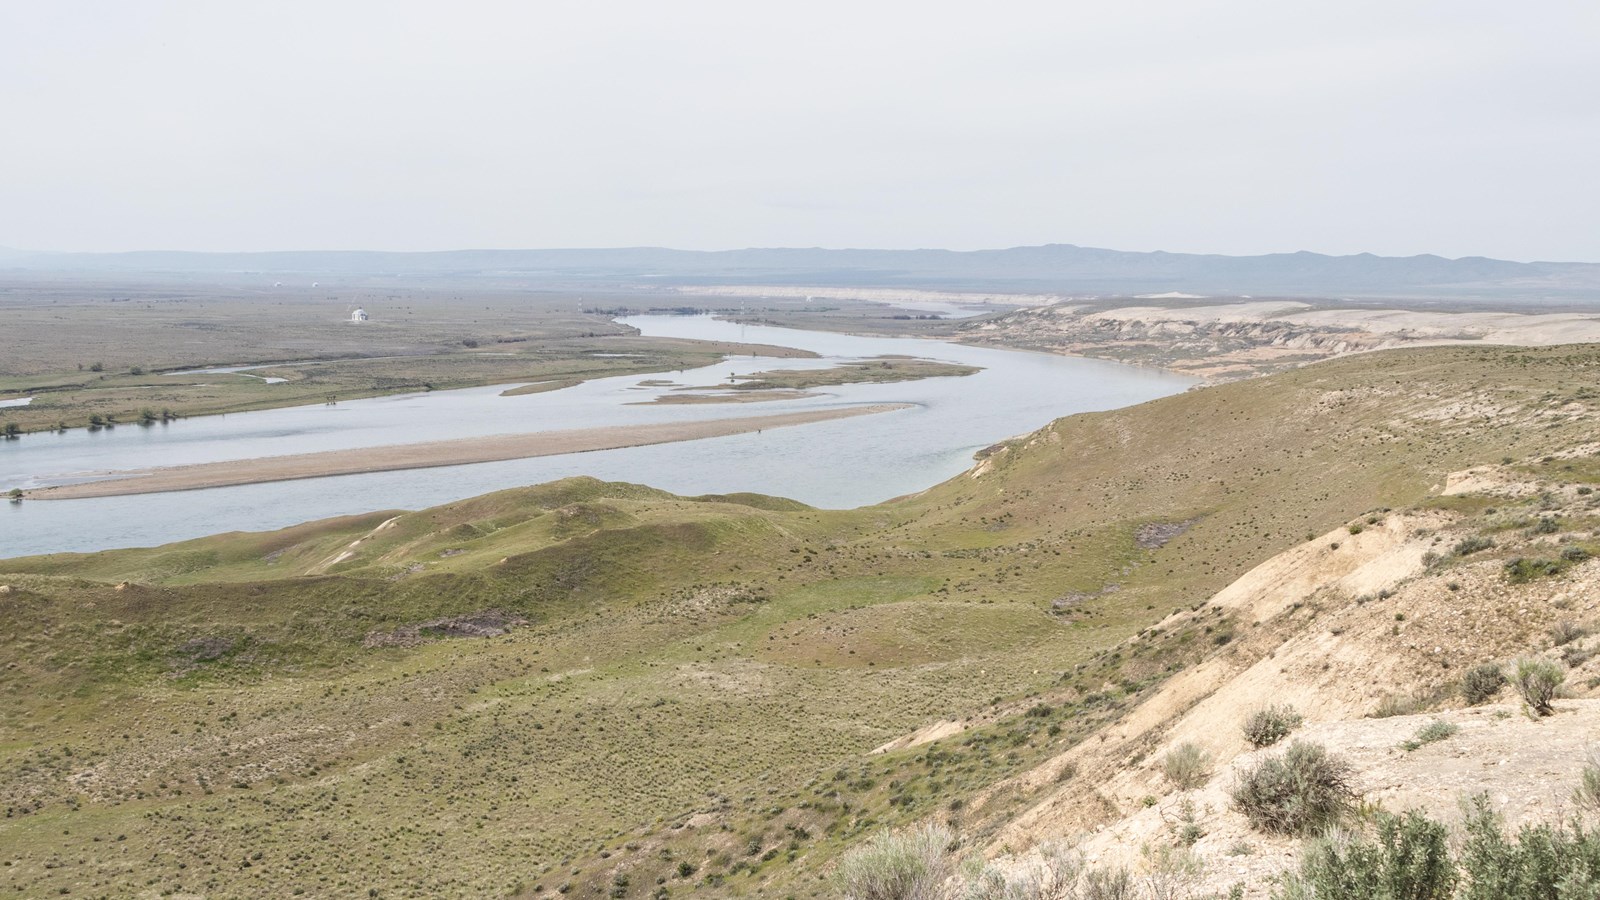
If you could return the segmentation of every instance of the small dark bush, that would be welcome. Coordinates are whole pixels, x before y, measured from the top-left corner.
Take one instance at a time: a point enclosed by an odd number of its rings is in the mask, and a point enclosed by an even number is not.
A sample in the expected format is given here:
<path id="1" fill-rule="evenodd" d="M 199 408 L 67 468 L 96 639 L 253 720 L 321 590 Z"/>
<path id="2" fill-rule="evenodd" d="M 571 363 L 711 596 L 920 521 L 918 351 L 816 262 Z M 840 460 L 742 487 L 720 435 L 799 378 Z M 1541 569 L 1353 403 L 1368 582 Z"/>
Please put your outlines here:
<path id="1" fill-rule="evenodd" d="M 1485 536 L 1475 535 L 1463 539 L 1454 545 L 1453 553 L 1458 556 L 1463 556 L 1491 548 L 1495 545 L 1493 540 Z"/>
<path id="2" fill-rule="evenodd" d="M 1504 673 L 1498 665 L 1486 663 L 1474 667 L 1465 674 L 1462 681 L 1462 695 L 1469 705 L 1480 705 L 1492 699 L 1500 690 L 1506 681 Z"/>
<path id="3" fill-rule="evenodd" d="M 1359 796 L 1354 786 L 1353 769 L 1346 760 L 1330 753 L 1320 745 L 1296 740 L 1281 754 L 1263 760 L 1241 774 L 1232 792 L 1233 805 L 1259 830 L 1278 834 L 1301 835 L 1313 833 L 1347 816 Z"/>
<path id="4" fill-rule="evenodd" d="M 1294 707 L 1286 705 L 1275 705 L 1256 711 L 1246 718 L 1242 726 L 1244 737 L 1253 747 L 1260 749 L 1276 744 L 1303 723 L 1303 718 Z"/>

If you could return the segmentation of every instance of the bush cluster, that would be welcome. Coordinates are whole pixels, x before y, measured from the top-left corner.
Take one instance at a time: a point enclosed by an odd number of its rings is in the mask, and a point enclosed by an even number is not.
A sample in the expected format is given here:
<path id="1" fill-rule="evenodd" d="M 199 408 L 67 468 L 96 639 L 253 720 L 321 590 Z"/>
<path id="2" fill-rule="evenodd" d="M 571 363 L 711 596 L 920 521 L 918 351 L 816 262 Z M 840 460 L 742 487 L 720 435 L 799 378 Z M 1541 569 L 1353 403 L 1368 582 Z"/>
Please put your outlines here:
<path id="1" fill-rule="evenodd" d="M 1555 559 L 1524 558 L 1519 557 L 1506 562 L 1504 567 L 1507 578 L 1513 583 L 1524 583 L 1542 578 L 1559 575 L 1566 567 L 1566 561 Z"/>
<path id="2" fill-rule="evenodd" d="M 1190 790 L 1203 784 L 1211 774 L 1213 761 L 1212 754 L 1193 742 L 1184 742 L 1172 748 L 1162 760 L 1162 770 L 1166 778 L 1176 787 L 1181 790 Z"/>
<path id="3" fill-rule="evenodd" d="M 1359 795 L 1355 787 L 1353 769 L 1348 761 L 1331 753 L 1320 745 L 1296 740 L 1282 754 L 1262 760 L 1253 767 L 1241 773 L 1232 791 L 1233 805 L 1259 830 L 1276 834 L 1302 835 L 1314 833 L 1342 819 L 1352 810 Z"/>
<path id="4" fill-rule="evenodd" d="M 1451 896 L 1459 877 L 1449 852 L 1447 828 L 1413 810 L 1402 816 L 1379 815 L 1373 840 L 1349 835 L 1324 837 L 1310 843 L 1302 853 L 1300 872 L 1287 878 L 1278 897 L 1296 900 L 1446 900 Z"/>
<path id="5" fill-rule="evenodd" d="M 1244 737 L 1254 748 L 1259 749 L 1274 745 L 1303 723 L 1303 718 L 1294 707 L 1286 705 L 1273 705 L 1257 711 L 1246 718 L 1242 726 Z"/>
<path id="6" fill-rule="evenodd" d="M 1536 714 L 1543 716 L 1553 713 L 1553 702 L 1558 690 L 1565 679 L 1565 671 L 1559 664 L 1546 660 L 1534 658 L 1524 658 L 1517 661 L 1513 683 L 1523 700 Z"/>
<path id="7" fill-rule="evenodd" d="M 1497 695 L 1506 682 L 1506 678 L 1500 666 L 1488 662 L 1474 667 L 1463 676 L 1461 688 L 1463 697 L 1469 705 L 1477 706 L 1487 702 Z"/>
<path id="8" fill-rule="evenodd" d="M 1315 840 L 1303 853 L 1299 871 L 1285 879 L 1274 900 L 1573 900 L 1595 896 L 1600 886 L 1600 828 L 1589 829 L 1576 822 L 1569 826 L 1534 825 L 1508 836 L 1502 820 L 1489 808 L 1487 795 L 1479 795 L 1469 801 L 1459 856 L 1452 856 L 1446 827 L 1412 810 L 1403 816 L 1379 815 L 1374 837 L 1336 836 Z"/>
<path id="9" fill-rule="evenodd" d="M 843 896 L 851 900 L 937 900 L 952 869 L 947 850 L 953 842 L 953 835 L 949 830 L 937 825 L 927 825 L 902 832 L 882 832 L 842 859 L 836 874 Z"/>

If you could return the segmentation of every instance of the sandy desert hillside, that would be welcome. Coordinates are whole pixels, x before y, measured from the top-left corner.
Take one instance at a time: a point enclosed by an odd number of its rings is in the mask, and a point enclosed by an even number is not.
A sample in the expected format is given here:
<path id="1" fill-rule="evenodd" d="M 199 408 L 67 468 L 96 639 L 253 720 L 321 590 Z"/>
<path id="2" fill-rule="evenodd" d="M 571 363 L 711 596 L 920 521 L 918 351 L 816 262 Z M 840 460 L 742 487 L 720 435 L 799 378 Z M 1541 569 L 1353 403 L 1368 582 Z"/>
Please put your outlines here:
<path id="1" fill-rule="evenodd" d="M 1223 615 L 1242 623 L 1238 635 L 1216 654 L 1180 673 L 1098 735 L 1018 778 L 1040 800 L 1002 829 L 990 845 L 1013 853 L 1034 843 L 1071 841 L 1099 865 L 1147 868 L 1152 849 L 1187 848 L 1197 866 L 1184 890 L 1197 895 L 1222 894 L 1241 884 L 1247 895 L 1267 895 L 1279 874 L 1293 866 L 1302 841 L 1254 829 L 1229 796 L 1243 774 L 1284 747 L 1254 748 L 1244 737 L 1248 716 L 1271 706 L 1292 708 L 1303 720 L 1290 734 L 1341 754 L 1353 764 L 1365 812 L 1420 809 L 1445 822 L 1460 822 L 1462 802 L 1482 793 L 1511 826 L 1562 821 L 1582 810 L 1574 800 L 1600 724 L 1600 668 L 1593 629 L 1600 605 L 1599 500 L 1590 485 L 1598 446 L 1588 445 L 1526 465 L 1485 466 L 1451 479 L 1437 496 L 1411 510 L 1374 513 L 1271 558 L 1195 609 L 1176 613 L 1126 645 L 1129 651 L 1165 631 Z M 1511 686 L 1474 698 L 1461 687 L 1469 671 L 1489 664 L 1513 671 L 1516 659 L 1544 658 L 1564 671 L 1565 684 L 1552 716 L 1532 715 Z M 1198 747 L 1204 763 L 1189 785 L 1176 785 L 1165 766 L 1184 746 Z M 1076 773 L 1060 786 L 1058 772 Z"/>
<path id="2" fill-rule="evenodd" d="M 1335 301 L 1220 299 L 1208 301 L 1186 295 L 1164 296 L 1162 305 L 1102 301 L 1087 303 L 1067 300 L 1023 309 L 961 326 L 962 340 L 1108 358 L 1164 367 L 1215 381 L 1250 377 L 1348 353 L 1439 344 L 1481 344 L 1540 346 L 1600 340 L 1600 316 L 1582 311 L 1519 314 L 1511 303 L 1497 310 L 1377 309 L 1342 305 Z"/>

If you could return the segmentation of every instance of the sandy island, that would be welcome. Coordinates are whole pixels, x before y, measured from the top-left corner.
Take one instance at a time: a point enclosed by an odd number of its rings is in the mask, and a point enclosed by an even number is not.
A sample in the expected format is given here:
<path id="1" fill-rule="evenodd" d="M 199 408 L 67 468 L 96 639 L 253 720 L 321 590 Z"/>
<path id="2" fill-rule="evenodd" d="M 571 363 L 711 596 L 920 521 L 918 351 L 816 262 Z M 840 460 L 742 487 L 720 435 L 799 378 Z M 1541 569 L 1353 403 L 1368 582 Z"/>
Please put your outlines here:
<path id="1" fill-rule="evenodd" d="M 467 464 L 612 449 L 724 436 L 910 408 L 902 403 L 807 411 L 748 417 L 554 431 L 363 448 L 102 473 L 125 477 L 28 491 L 28 496 L 40 500 L 88 498 L 198 489 L 309 478 Z"/>

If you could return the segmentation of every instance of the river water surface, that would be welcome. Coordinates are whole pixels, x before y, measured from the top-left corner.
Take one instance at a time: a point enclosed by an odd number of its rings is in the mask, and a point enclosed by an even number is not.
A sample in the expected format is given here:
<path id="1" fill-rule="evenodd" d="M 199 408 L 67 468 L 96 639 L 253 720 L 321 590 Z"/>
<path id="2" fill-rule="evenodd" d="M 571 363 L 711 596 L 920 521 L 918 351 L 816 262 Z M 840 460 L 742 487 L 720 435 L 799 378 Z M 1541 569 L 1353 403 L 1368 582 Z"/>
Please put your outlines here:
<path id="1" fill-rule="evenodd" d="M 336 515 L 400 508 L 417 509 L 497 490 L 577 475 L 642 483 L 686 495 L 748 491 L 791 497 L 816 506 L 842 508 L 869 504 L 923 489 L 967 469 L 974 451 L 1072 413 L 1121 407 L 1182 391 L 1195 382 L 1185 377 L 1108 362 L 912 339 L 874 338 L 729 323 L 702 316 L 640 316 L 621 320 L 647 335 L 772 344 L 817 351 L 824 359 L 730 358 L 698 370 L 605 378 L 557 391 L 502 398 L 503 386 L 402 395 L 89 431 L 30 435 L 0 444 L 0 491 L 82 481 L 113 470 L 422 442 L 473 436 L 732 417 L 883 403 L 913 403 L 912 409 L 709 439 L 539 458 L 145 495 L 0 504 L 0 557 L 160 544 L 225 531 L 260 531 Z M 758 370 L 815 368 L 886 354 L 909 355 L 984 367 L 977 375 L 812 389 L 818 396 L 780 401 L 715 405 L 639 405 L 671 388 L 640 384 L 657 379 L 704 386 Z"/>

